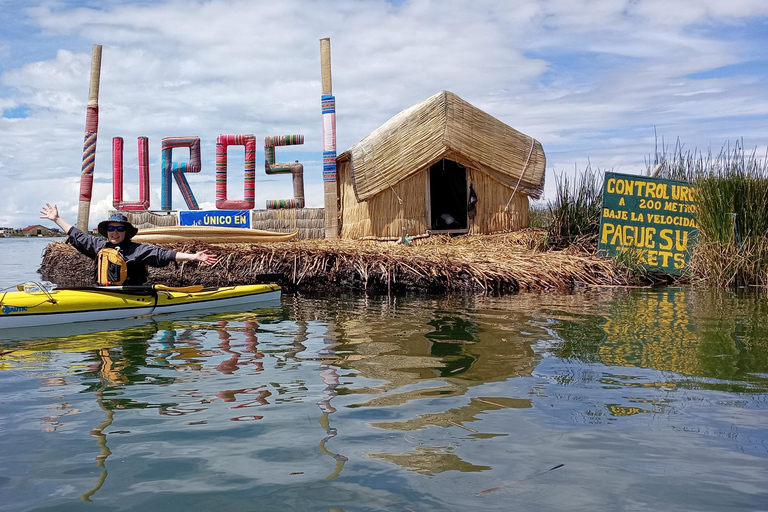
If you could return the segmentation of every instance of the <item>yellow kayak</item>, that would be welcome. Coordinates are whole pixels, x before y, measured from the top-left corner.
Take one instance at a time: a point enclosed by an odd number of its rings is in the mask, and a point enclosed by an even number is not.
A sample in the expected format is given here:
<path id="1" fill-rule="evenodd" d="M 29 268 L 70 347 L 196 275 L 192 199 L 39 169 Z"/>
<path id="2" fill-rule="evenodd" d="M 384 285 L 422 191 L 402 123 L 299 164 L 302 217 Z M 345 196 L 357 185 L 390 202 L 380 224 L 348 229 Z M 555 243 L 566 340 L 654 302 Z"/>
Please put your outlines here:
<path id="1" fill-rule="evenodd" d="M 281 290 L 277 284 L 258 284 L 211 288 L 205 288 L 201 286 L 173 287 L 158 285 L 123 287 L 119 286 L 45 290 L 0 292 L 0 329 L 28 327 L 103 320 L 111 320 L 158 314 L 191 311 L 201 311 L 255 304 L 279 299 Z"/>

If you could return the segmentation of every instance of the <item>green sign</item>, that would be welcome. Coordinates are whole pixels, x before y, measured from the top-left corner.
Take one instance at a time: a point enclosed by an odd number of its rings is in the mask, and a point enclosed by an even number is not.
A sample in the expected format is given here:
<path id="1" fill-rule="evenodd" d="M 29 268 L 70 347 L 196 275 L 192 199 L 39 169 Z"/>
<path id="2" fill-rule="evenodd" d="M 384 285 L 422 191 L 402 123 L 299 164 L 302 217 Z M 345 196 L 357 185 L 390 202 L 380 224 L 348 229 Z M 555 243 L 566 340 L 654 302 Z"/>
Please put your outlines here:
<path id="1" fill-rule="evenodd" d="M 697 231 L 695 198 L 695 188 L 686 182 L 614 173 L 606 173 L 605 177 L 598 249 L 601 253 L 612 257 L 623 251 L 630 251 L 637 256 L 640 263 L 650 269 L 664 271 L 670 274 L 680 274 L 688 261 L 691 245 Z"/>

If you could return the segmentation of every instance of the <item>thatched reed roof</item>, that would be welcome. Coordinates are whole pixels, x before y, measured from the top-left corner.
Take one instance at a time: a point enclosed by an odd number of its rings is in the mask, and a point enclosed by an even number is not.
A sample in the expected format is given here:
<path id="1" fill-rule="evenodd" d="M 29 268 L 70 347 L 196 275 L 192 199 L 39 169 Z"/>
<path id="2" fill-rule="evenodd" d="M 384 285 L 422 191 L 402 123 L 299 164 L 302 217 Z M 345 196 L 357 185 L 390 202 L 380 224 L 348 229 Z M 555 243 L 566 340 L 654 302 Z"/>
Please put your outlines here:
<path id="1" fill-rule="evenodd" d="M 359 201 L 366 200 L 444 158 L 484 172 L 503 184 L 533 198 L 540 198 L 543 192 L 546 162 L 541 143 L 514 129 L 448 91 L 443 91 L 401 112 L 338 157 L 339 161 L 351 160 L 355 193 Z"/>

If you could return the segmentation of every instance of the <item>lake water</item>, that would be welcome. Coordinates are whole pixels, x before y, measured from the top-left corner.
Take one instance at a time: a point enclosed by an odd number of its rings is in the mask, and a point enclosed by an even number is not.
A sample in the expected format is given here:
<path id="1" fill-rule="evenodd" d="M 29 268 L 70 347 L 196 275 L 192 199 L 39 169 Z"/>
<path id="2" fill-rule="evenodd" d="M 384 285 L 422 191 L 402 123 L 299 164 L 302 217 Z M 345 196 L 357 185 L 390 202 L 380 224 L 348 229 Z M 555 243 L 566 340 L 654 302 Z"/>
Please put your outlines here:
<path id="1" fill-rule="evenodd" d="M 8 238 L 0 237 L 0 289 L 27 281 L 38 281 L 42 278 L 38 272 L 42 259 L 42 254 L 47 244 L 53 241 L 63 241 L 64 238 L 31 237 L 27 238 Z"/>
<path id="2" fill-rule="evenodd" d="M 768 510 L 768 301 L 763 293 L 689 288 L 601 289 L 573 293 L 524 294 L 504 298 L 346 295 L 330 297 L 285 294 L 279 303 L 250 312 L 139 320 L 51 329 L 31 337 L 0 332 L 0 510 L 84 510 L 507 511 L 511 510 L 568 511 L 747 511 Z M 35 278 L 45 239 L 0 239 L 0 286 Z"/>

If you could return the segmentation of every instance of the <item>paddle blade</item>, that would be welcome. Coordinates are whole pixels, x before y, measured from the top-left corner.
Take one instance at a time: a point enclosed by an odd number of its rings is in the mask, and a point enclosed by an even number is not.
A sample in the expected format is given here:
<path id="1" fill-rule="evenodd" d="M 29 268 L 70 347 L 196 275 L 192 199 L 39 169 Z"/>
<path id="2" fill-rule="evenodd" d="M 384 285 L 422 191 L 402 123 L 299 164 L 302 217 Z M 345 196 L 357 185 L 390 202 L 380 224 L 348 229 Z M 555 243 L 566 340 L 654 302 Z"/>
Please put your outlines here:
<path id="1" fill-rule="evenodd" d="M 153 285 L 154 289 L 160 291 L 169 291 L 180 292 L 193 293 L 202 291 L 205 288 L 201 285 L 193 285 L 182 287 L 176 287 L 157 284 Z"/>

